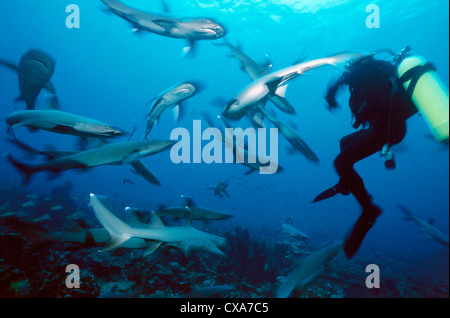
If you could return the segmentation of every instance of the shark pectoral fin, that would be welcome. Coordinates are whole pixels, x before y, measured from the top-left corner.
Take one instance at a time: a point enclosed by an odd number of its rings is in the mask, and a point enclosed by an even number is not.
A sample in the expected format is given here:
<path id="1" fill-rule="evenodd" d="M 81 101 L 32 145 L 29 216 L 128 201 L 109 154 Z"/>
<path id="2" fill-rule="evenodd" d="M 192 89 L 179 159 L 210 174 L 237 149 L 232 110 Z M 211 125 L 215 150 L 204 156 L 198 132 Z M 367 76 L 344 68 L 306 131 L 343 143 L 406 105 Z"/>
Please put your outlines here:
<path id="1" fill-rule="evenodd" d="M 189 255 L 189 244 L 187 243 L 179 243 L 181 244 L 177 244 L 176 247 L 178 247 L 183 253 L 185 257 L 188 257 Z"/>
<path id="2" fill-rule="evenodd" d="M 244 175 L 248 175 L 254 173 L 256 170 L 257 172 L 257 170 L 253 168 L 249 168 L 247 171 L 247 172 L 244 173 Z"/>
<path id="3" fill-rule="evenodd" d="M 3 65 L 16 72 L 20 71 L 19 70 L 18 64 L 17 66 L 16 64 L 0 59 L 0 65 Z"/>
<path id="4" fill-rule="evenodd" d="M 52 94 L 56 95 L 56 94 L 53 84 L 49 82 L 47 82 L 44 86 L 44 88 L 50 92 Z"/>
<path id="5" fill-rule="evenodd" d="M 142 160 L 139 159 L 131 163 L 133 167 L 135 172 L 151 183 L 156 185 L 160 185 L 161 183 L 153 174 L 145 164 Z"/>
<path id="6" fill-rule="evenodd" d="M 283 98 L 285 98 L 286 91 L 287 87 L 287 84 L 283 85 L 282 85 L 278 87 L 275 93 L 277 95 Z"/>
<path id="7" fill-rule="evenodd" d="M 50 100 L 49 108 L 55 109 L 59 109 L 59 103 L 55 89 L 52 83 L 48 82 L 47 82 L 44 87 L 50 94 L 46 94 L 45 97 L 46 100 Z"/>
<path id="8" fill-rule="evenodd" d="M 131 30 L 132 33 L 139 36 L 143 36 L 144 34 L 144 30 L 141 28 L 137 27 L 133 27 Z"/>
<path id="9" fill-rule="evenodd" d="M 152 254 L 153 253 L 157 250 L 162 243 L 160 242 L 150 242 L 152 243 L 148 243 L 147 249 L 145 251 L 143 255 L 145 257 Z"/>
<path id="10" fill-rule="evenodd" d="M 222 256 L 227 257 L 213 242 L 211 242 L 207 244 L 204 249 L 212 253 L 217 254 Z"/>
<path id="11" fill-rule="evenodd" d="M 122 161 L 124 165 L 125 164 L 131 164 L 135 162 L 139 159 L 139 153 L 137 152 L 133 153 L 132 153 L 124 157 Z"/>
<path id="12" fill-rule="evenodd" d="M 281 77 L 274 79 L 266 83 L 266 85 L 269 91 L 269 95 L 272 96 L 274 96 L 275 95 L 278 88 L 278 85 L 282 82 L 283 78 L 284 77 Z"/>
<path id="13" fill-rule="evenodd" d="M 178 122 L 180 117 L 180 104 L 178 104 L 174 106 L 172 111 L 174 118 L 175 121 Z"/>
<path id="14" fill-rule="evenodd" d="M 245 73 L 246 73 L 246 71 L 245 64 L 241 62 L 240 65 L 240 70 Z"/>
<path id="15" fill-rule="evenodd" d="M 111 237 L 107 244 L 102 250 L 103 251 L 109 251 L 114 249 L 118 247 L 123 244 L 131 238 L 129 235 L 119 234 L 111 232 L 109 233 Z"/>
<path id="16" fill-rule="evenodd" d="M 193 57 L 195 52 L 195 41 L 193 40 L 188 40 L 188 44 L 183 48 L 182 53 L 182 58 Z"/>

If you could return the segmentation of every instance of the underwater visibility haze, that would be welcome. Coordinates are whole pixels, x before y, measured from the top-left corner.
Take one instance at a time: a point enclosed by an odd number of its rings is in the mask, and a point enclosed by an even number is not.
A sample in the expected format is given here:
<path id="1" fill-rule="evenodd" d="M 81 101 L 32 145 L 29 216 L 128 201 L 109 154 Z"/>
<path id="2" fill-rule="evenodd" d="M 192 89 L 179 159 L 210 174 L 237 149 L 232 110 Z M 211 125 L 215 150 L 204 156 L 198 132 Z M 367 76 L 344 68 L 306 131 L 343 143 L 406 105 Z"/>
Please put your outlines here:
<path id="1" fill-rule="evenodd" d="M 0 297 L 40 297 L 171 298 L 175 297 L 298 298 L 449 298 L 449 163 L 448 140 L 449 36 L 449 2 L 440 0 L 417 1 L 301 0 L 154 0 L 20 0 L 0 2 L 0 150 Z M 325 100 L 327 90 L 355 61 L 373 58 L 393 62 L 393 55 L 408 47 L 406 56 L 421 56 L 435 68 L 423 69 L 443 82 L 434 90 L 423 88 L 426 102 L 441 105 L 436 117 L 446 123 L 446 133 L 428 128 L 426 108 L 408 119 L 406 137 L 390 149 L 396 163 L 393 170 L 378 151 L 354 166 L 381 213 L 354 256 L 347 257 L 342 246 L 361 214 L 361 207 L 353 195 L 338 195 L 312 203 L 315 197 L 340 180 L 334 166 L 341 138 L 354 132 L 347 88 L 336 95 L 337 107 L 330 110 Z M 250 158 L 252 142 L 266 150 L 257 162 L 225 162 L 227 151 L 242 151 Z M 232 140 L 225 132 L 227 128 L 254 129 L 244 141 Z M 66 267 L 74 263 L 79 270 L 80 287 L 68 285 Z M 374 286 L 366 285 L 370 264 L 376 264 Z"/>

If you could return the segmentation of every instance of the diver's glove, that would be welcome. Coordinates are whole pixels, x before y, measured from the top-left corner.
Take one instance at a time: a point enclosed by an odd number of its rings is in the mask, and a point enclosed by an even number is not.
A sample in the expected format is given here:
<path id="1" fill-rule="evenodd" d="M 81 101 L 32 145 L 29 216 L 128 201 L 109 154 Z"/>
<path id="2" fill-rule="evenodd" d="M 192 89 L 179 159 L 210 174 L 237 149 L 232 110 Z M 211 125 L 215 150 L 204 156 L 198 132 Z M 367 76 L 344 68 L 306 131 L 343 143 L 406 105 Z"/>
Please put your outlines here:
<path id="1" fill-rule="evenodd" d="M 328 107 L 329 109 L 333 109 L 338 107 L 335 97 L 335 96 L 328 93 L 325 98 L 326 102 L 328 103 Z"/>
<path id="2" fill-rule="evenodd" d="M 342 85 L 341 80 L 339 80 L 333 84 L 330 82 L 328 86 L 327 92 L 325 98 L 325 99 L 328 104 L 328 106 L 329 110 L 337 108 L 338 106 L 336 99 L 336 94 L 340 86 Z"/>

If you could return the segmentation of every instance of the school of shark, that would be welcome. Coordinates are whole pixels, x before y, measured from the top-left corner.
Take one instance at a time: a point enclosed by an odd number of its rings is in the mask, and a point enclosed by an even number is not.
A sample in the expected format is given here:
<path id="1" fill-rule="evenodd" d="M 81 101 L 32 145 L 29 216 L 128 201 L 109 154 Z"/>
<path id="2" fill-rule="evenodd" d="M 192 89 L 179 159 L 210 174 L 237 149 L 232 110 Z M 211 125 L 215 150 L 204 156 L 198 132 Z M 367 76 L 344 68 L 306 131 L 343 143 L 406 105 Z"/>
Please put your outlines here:
<path id="1" fill-rule="evenodd" d="M 401 297 L 399 287 L 394 286 L 385 294 L 368 291 L 364 284 L 366 275 L 361 260 L 350 263 L 344 254 L 344 238 L 322 241 L 304 232 L 293 213 L 283 224 L 270 224 L 282 238 L 281 243 L 267 240 L 262 243 L 249 236 L 245 229 L 227 227 L 219 230 L 209 225 L 232 220 L 238 212 L 197 205 L 193 197 L 182 195 L 179 203 L 153 202 L 159 208 L 140 206 L 132 202 L 117 204 L 115 198 L 91 190 L 75 198 L 70 191 L 72 180 L 58 190 L 66 196 L 63 200 L 56 190 L 46 197 L 35 196 L 26 191 L 26 186 L 35 184 L 36 175 L 47 174 L 54 180 L 73 170 L 87 174 L 101 166 L 127 166 L 152 189 L 177 176 L 164 174 L 160 161 L 172 159 L 173 163 L 195 161 L 238 164 L 247 169 L 242 178 L 257 174 L 278 174 L 297 168 L 279 164 L 278 137 L 288 144 L 291 152 L 300 155 L 306 165 L 319 165 L 320 158 L 299 131 L 286 117 L 294 118 L 300 113 L 298 105 L 288 100 L 287 88 L 297 79 L 319 70 L 325 72 L 330 69 L 345 70 L 351 63 L 374 56 L 378 52 L 348 51 L 308 60 L 304 55 L 293 63 L 275 68 L 267 55 L 264 61 L 258 62 L 244 52 L 244 48 L 229 41 L 230 29 L 209 16 L 179 18 L 163 0 L 161 12 L 142 11 L 132 6 L 133 1 L 96 0 L 98 8 L 106 13 L 108 19 L 121 19 L 132 31 L 129 35 L 141 40 L 142 32 L 183 42 L 181 59 L 196 59 L 198 51 L 207 45 L 238 61 L 240 68 L 248 77 L 248 83 L 232 96 L 213 100 L 208 112 L 200 113 L 205 130 L 203 135 L 197 134 L 199 141 L 212 140 L 196 153 L 186 130 L 177 127 L 178 120 L 190 118 L 184 103 L 205 91 L 201 79 L 166 83 L 167 88 L 145 104 L 148 110 L 139 120 L 145 122 L 144 131 L 139 137 L 137 124 L 128 131 L 126 123 L 110 123 L 102 118 L 92 118 L 63 107 L 64 101 L 58 93 L 59 82 L 52 79 L 58 68 L 53 55 L 44 48 L 31 48 L 13 61 L 0 57 L 0 74 L 17 74 L 20 95 L 11 102 L 11 112 L 4 120 L 8 126 L 3 140 L 13 149 L 26 155 L 26 162 L 9 151 L 4 156 L 9 165 L 20 176 L 21 188 L 8 187 L 0 188 L 0 195 L 15 197 L 20 204 L 0 200 L 0 228 L 18 237 L 6 244 L 19 244 L 31 255 L 39 254 L 51 263 L 64 262 L 76 263 L 90 258 L 94 278 L 81 275 L 82 286 L 78 291 L 59 286 L 47 276 L 45 289 L 24 275 L 9 274 L 7 287 L 0 283 L 0 297 L 66 297 L 72 293 L 77 297 L 122 298 L 157 297 L 201 298 L 218 297 L 258 297 L 265 298 L 320 297 Z M 396 205 L 410 223 L 416 225 L 448 254 L 449 238 L 433 220 L 425 221 L 414 215 L 413 208 L 400 202 Z M 43 132 L 78 139 L 77 149 L 56 149 L 52 146 L 39 150 L 32 140 L 22 140 L 20 130 L 27 130 L 37 136 Z M 220 203 L 232 200 L 233 193 L 229 186 L 234 182 L 229 179 L 207 187 L 205 191 Z M 155 127 L 171 109 L 175 118 L 172 135 L 165 138 L 153 138 Z M 269 154 L 255 146 L 261 137 L 258 133 L 271 126 Z M 59 219 L 65 227 L 56 231 L 42 225 L 56 218 L 65 210 L 67 217 Z M 133 268 L 134 276 L 117 282 L 113 275 L 125 272 L 127 268 Z M 344 266 L 352 266 L 352 272 L 361 271 L 360 276 L 342 275 Z M 136 187 L 134 179 L 123 176 L 123 187 Z M 95 268 L 109 264 L 102 274 Z M 330 292 L 321 293 L 315 282 Z M 64 278 L 67 274 L 63 272 L 53 280 Z M 358 290 L 357 296 L 349 290 Z"/>

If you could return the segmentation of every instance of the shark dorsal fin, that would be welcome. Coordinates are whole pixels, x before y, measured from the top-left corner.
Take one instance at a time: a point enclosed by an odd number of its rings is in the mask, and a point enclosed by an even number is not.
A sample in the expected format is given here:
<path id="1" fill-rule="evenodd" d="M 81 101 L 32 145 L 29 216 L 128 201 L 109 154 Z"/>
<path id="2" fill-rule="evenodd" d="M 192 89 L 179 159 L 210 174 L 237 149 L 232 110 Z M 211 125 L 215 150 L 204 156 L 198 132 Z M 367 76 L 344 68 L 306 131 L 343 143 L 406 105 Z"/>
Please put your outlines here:
<path id="1" fill-rule="evenodd" d="M 428 222 L 430 225 L 434 225 L 435 221 L 436 220 L 432 217 L 429 217 Z"/>
<path id="2" fill-rule="evenodd" d="M 149 223 L 149 227 L 154 228 L 161 228 L 165 226 L 162 221 L 160 217 L 153 211 L 151 213 L 152 217 Z"/>
<path id="3" fill-rule="evenodd" d="M 189 196 L 183 195 L 181 195 L 181 197 L 184 201 L 186 206 L 191 207 L 194 205 L 193 198 Z"/>
<path id="4" fill-rule="evenodd" d="M 289 218 L 288 216 L 288 218 L 285 222 L 285 224 L 293 225 L 293 220 L 291 215 Z"/>
<path id="5" fill-rule="evenodd" d="M 88 245 L 92 245 L 96 243 L 95 240 L 95 239 L 91 231 L 87 230 L 86 232 L 85 239 L 84 243 Z"/>
<path id="6" fill-rule="evenodd" d="M 139 219 L 138 214 L 137 216 L 138 209 L 129 207 L 128 206 L 124 208 L 127 214 L 127 223 L 131 225 L 138 225 L 142 223 Z"/>

